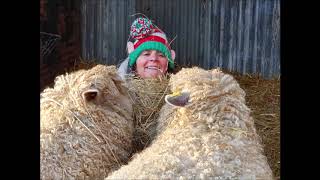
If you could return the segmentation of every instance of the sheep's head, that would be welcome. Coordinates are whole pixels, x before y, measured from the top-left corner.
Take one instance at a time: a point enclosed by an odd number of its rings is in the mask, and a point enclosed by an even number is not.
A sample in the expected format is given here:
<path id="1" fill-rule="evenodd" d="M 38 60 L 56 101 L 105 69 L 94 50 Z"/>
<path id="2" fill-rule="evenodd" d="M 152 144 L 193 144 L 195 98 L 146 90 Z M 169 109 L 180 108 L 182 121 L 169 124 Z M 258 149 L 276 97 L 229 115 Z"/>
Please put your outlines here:
<path id="1" fill-rule="evenodd" d="M 131 104 L 127 92 L 127 90 L 123 84 L 123 82 L 116 72 L 115 66 L 108 66 L 98 65 L 86 73 L 82 81 L 79 82 L 78 88 L 75 88 L 76 92 L 71 92 L 80 96 L 85 105 L 91 105 L 91 107 L 98 106 L 106 106 L 108 107 L 116 104 L 125 109 L 131 112 L 132 110 Z"/>
<path id="2" fill-rule="evenodd" d="M 217 98 L 224 95 L 237 96 L 240 100 L 244 102 L 245 98 L 245 93 L 240 87 L 236 80 L 230 75 L 226 74 L 222 72 L 218 69 L 209 70 L 205 70 L 197 67 L 191 68 L 184 68 L 176 74 L 171 76 L 170 83 L 171 89 L 173 94 L 165 96 L 166 102 L 174 106 L 178 106 L 183 107 L 196 101 L 204 101 L 211 98 L 212 99 Z"/>
<path id="3" fill-rule="evenodd" d="M 56 79 L 54 88 L 45 89 L 42 94 L 41 103 L 42 109 L 46 109 L 51 108 L 45 106 L 50 106 L 48 100 L 54 101 L 61 106 L 60 109 L 66 109 L 68 110 L 63 112 L 68 112 L 72 111 L 80 116 L 96 115 L 93 113 L 107 114 L 115 111 L 114 107 L 121 107 L 122 111 L 126 111 L 125 115 L 132 114 L 132 104 L 127 93 L 127 89 L 122 84 L 123 82 L 117 74 L 114 66 L 98 65 L 88 70 L 81 70 L 64 75 L 58 76 Z"/>

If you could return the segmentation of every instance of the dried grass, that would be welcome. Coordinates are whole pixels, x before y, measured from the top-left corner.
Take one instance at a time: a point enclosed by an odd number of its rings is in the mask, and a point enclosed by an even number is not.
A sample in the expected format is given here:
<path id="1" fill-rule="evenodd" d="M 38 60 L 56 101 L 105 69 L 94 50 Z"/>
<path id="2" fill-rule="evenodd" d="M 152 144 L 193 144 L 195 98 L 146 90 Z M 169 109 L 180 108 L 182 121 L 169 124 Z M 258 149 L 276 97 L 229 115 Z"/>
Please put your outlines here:
<path id="1" fill-rule="evenodd" d="M 142 150 L 149 145 L 155 135 L 156 131 L 156 119 L 158 118 L 159 112 L 165 101 L 164 100 L 165 95 L 170 93 L 168 88 L 169 76 L 164 76 L 164 77 L 153 79 L 142 79 L 138 77 L 127 77 L 127 83 L 129 91 L 130 97 L 133 103 L 133 108 L 135 123 L 134 122 L 135 129 L 133 143 L 133 152 L 138 152 Z"/>
<path id="2" fill-rule="evenodd" d="M 73 66 L 66 69 L 67 72 L 74 71 L 82 69 L 89 69 L 97 65 L 98 63 L 93 59 L 89 60 L 85 60 L 80 58 L 79 61 L 75 61 Z"/>
<path id="3" fill-rule="evenodd" d="M 252 111 L 252 115 L 255 121 L 257 132 L 262 139 L 266 156 L 276 179 L 280 179 L 280 78 L 265 79 L 258 75 L 253 74 L 251 75 L 248 74 L 244 75 L 238 74 L 240 73 L 228 72 L 233 75 L 240 85 L 246 92 L 246 99 L 247 105 Z"/>

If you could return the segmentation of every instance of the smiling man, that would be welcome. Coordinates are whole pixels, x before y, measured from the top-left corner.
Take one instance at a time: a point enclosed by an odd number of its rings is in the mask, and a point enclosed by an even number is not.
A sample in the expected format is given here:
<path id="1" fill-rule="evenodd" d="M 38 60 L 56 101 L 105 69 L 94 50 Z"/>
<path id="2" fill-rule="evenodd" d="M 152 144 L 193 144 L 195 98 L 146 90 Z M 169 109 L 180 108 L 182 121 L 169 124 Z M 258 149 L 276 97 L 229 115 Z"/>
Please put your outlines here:
<path id="1" fill-rule="evenodd" d="M 167 58 L 162 52 L 154 50 L 145 50 L 147 51 L 143 51 L 137 59 L 136 64 L 136 74 L 141 77 L 144 78 L 151 78 L 163 75 L 167 72 L 168 66 L 168 60 Z"/>
<path id="2" fill-rule="evenodd" d="M 129 56 L 121 65 L 118 70 L 121 77 L 125 77 L 123 75 L 132 73 L 142 78 L 153 78 L 164 75 L 170 70 L 173 70 L 174 68 L 175 51 L 171 49 L 170 45 L 164 32 L 152 24 L 151 20 L 144 18 L 139 17 L 132 24 L 130 30 L 130 37 L 135 41 L 133 42 L 129 41 L 127 44 L 127 48 Z"/>

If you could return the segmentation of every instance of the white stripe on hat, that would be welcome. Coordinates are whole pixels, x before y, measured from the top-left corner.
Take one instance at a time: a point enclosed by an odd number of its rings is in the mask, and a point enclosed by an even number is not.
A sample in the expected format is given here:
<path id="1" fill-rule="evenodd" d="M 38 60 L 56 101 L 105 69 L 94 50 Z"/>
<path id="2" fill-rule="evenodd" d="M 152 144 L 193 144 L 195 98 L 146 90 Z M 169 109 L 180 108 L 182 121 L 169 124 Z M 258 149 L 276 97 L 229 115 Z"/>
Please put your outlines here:
<path id="1" fill-rule="evenodd" d="M 165 34 L 164 33 L 157 32 L 153 33 L 150 35 L 159 36 L 164 39 L 167 41 L 165 42 L 168 42 Z"/>

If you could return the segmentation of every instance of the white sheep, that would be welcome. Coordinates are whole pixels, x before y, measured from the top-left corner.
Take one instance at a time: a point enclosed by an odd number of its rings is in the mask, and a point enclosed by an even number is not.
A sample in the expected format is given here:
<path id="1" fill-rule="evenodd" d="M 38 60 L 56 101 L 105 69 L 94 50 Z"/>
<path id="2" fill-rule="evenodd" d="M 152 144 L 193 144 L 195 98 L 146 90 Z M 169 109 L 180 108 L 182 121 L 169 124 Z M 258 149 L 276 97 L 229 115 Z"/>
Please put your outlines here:
<path id="1" fill-rule="evenodd" d="M 195 67 L 193 68 L 184 68 L 175 75 L 171 76 L 170 83 L 172 92 L 181 92 L 167 100 L 173 104 L 179 103 L 181 107 L 173 107 L 167 103 L 161 110 L 158 122 L 158 135 L 151 145 L 139 154 L 134 155 L 133 160 L 108 176 L 106 179 L 241 179 L 245 180 L 250 179 L 260 179 L 267 180 L 272 179 L 272 172 L 263 153 L 263 149 L 260 138 L 257 134 L 254 126 L 254 122 L 250 115 L 250 111 L 245 103 L 245 93 L 233 77 L 223 73 L 216 69 L 208 71 Z"/>
<path id="2" fill-rule="evenodd" d="M 129 98 L 127 90 L 117 74 L 115 66 L 110 66 L 98 65 L 88 70 L 81 70 L 65 75 L 61 75 L 56 78 L 54 88 L 47 88 L 41 93 L 40 106 L 40 121 L 41 125 L 40 146 L 40 175 L 42 180 L 49 179 L 103 179 L 110 172 L 118 168 L 127 162 L 131 155 L 132 145 L 133 124 L 132 113 L 132 104 Z"/>

